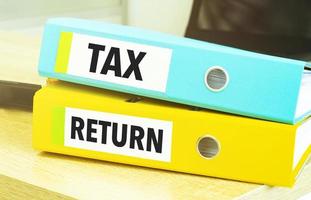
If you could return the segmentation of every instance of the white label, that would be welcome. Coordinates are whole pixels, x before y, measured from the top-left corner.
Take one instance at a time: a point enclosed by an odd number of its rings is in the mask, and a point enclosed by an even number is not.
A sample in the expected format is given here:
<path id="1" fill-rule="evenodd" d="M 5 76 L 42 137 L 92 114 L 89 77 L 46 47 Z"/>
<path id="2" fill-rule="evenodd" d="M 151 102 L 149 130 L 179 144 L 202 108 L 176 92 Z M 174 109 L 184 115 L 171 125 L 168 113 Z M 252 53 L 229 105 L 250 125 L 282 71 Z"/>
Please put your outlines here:
<path id="1" fill-rule="evenodd" d="M 65 146 L 96 151 L 109 153 L 129 156 L 161 161 L 170 162 L 171 158 L 172 122 L 124 115 L 93 111 L 70 108 L 66 108 L 65 113 L 65 123 L 64 144 Z"/>
<path id="2" fill-rule="evenodd" d="M 293 167 L 291 168 L 295 169 L 295 168 L 301 159 L 303 155 L 309 147 L 311 144 L 311 119 L 309 119 L 299 126 L 296 131 L 295 148 L 294 152 Z"/>
<path id="3" fill-rule="evenodd" d="M 172 50 L 167 48 L 162 48 L 154 46 L 145 45 L 98 37 L 74 33 L 73 35 L 67 72 L 69 74 L 87 78 L 140 88 L 164 92 L 166 91 L 166 87 L 171 59 Z"/>

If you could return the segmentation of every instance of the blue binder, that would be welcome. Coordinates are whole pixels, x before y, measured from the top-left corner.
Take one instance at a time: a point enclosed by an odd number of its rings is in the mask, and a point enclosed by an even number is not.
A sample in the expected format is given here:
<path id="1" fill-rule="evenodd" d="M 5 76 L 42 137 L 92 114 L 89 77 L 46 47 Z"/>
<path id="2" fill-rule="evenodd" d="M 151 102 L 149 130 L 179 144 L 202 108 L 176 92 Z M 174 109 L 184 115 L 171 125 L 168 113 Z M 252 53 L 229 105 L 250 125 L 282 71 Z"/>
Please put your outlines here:
<path id="1" fill-rule="evenodd" d="M 39 65 L 39 73 L 44 76 L 77 83 L 144 96 L 205 108 L 242 115 L 285 123 L 294 124 L 309 115 L 311 110 L 310 101 L 311 81 L 310 66 L 307 62 L 260 54 L 186 38 L 159 33 L 132 27 L 78 19 L 66 18 L 49 19 L 45 27 L 42 43 Z"/>

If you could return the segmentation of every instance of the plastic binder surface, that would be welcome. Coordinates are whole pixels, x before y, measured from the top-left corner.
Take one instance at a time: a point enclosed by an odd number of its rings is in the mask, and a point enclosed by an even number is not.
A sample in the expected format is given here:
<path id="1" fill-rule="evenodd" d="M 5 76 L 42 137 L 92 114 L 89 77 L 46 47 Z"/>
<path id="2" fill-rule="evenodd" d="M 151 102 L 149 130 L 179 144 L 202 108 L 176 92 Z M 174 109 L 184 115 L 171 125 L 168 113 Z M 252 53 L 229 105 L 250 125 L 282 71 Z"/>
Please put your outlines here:
<path id="1" fill-rule="evenodd" d="M 311 120 L 306 120 L 296 125 L 290 125 L 248 118 L 204 110 L 194 110 L 187 106 L 164 102 L 158 102 L 147 98 L 139 99 L 127 94 L 62 82 L 55 82 L 50 84 L 37 92 L 34 99 L 33 147 L 40 150 L 103 160 L 175 171 L 273 185 L 292 186 L 311 150 L 310 146 L 311 142 L 310 134 L 311 126 Z"/>
<path id="2" fill-rule="evenodd" d="M 304 103 L 298 102 L 310 102 L 311 98 L 301 88 L 306 62 L 259 54 L 200 41 L 163 34 L 126 26 L 116 25 L 84 20 L 62 18 L 50 19 L 46 24 L 42 44 L 39 68 L 40 75 L 78 83 L 155 98 L 247 116 L 293 124 L 310 114 L 311 106 L 300 108 Z"/>

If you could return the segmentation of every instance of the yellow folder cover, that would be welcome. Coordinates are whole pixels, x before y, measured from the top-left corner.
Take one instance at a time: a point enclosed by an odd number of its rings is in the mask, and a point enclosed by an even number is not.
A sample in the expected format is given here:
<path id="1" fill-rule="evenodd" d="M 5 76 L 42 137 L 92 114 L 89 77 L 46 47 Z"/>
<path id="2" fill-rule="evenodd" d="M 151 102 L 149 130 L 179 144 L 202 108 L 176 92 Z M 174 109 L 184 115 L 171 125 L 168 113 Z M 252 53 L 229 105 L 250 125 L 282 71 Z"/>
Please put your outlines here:
<path id="1" fill-rule="evenodd" d="M 177 104 L 144 98 L 142 99 L 126 94 L 79 85 L 56 81 L 50 83 L 37 92 L 34 98 L 33 133 L 33 144 L 34 148 L 44 151 L 66 154 L 122 163 L 175 171 L 237 180 L 275 185 L 292 186 L 311 150 L 310 145 L 310 136 L 311 120 L 306 120 L 296 125 L 290 125 L 238 116 L 205 110 L 201 110 Z"/>

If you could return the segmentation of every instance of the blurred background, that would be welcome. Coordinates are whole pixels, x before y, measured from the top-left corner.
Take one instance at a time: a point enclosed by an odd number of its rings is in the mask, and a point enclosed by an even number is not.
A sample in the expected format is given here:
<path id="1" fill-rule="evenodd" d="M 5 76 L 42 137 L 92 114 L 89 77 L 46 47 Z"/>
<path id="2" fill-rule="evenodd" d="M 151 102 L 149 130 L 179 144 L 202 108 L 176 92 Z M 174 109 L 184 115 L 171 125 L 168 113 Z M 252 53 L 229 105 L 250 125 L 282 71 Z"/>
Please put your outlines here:
<path id="1" fill-rule="evenodd" d="M 41 37 L 45 21 L 51 17 L 76 17 L 130 25 L 182 36 L 189 37 L 268 54 L 301 59 L 310 59 L 311 45 L 311 0 L 305 0 L 234 0 L 159 0 L 70 0 L 0 0 L 0 80 L 37 84 L 41 84 L 45 81 L 37 75 L 37 67 Z"/>
<path id="2" fill-rule="evenodd" d="M 44 83 L 44 79 L 39 77 L 37 73 L 37 65 L 38 61 L 41 37 L 45 21 L 51 17 L 76 17 L 103 21 L 121 24 L 127 24 L 179 35 L 183 35 L 187 24 L 191 9 L 192 4 L 192 0 L 173 0 L 169 1 L 159 0 L 149 0 L 145 1 L 137 0 L 131 0 L 127 1 L 123 0 L 47 0 L 0 0 L 0 80 L 15 81 L 36 84 L 40 84 Z"/>

